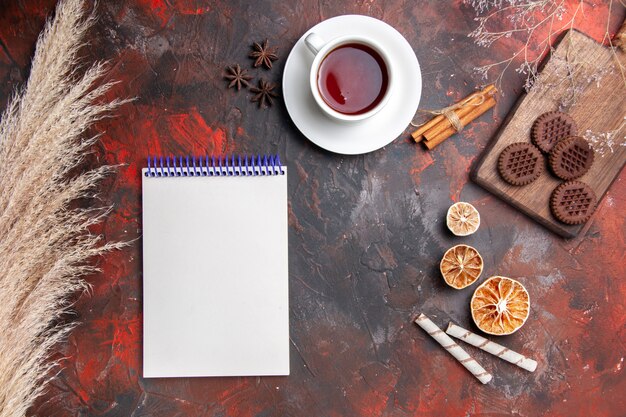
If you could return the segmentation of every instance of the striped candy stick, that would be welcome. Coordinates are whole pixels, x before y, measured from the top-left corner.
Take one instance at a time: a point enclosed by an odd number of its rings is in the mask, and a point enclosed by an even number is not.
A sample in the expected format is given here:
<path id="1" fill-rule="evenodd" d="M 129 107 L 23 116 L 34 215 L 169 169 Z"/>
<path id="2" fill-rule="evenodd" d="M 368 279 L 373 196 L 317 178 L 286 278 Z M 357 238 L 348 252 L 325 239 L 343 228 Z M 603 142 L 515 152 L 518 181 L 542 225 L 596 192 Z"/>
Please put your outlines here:
<path id="1" fill-rule="evenodd" d="M 426 316 L 424 314 L 420 314 L 414 322 L 421 327 L 464 366 L 469 371 L 482 383 L 486 384 L 492 379 L 492 375 L 490 374 L 474 359 Z"/>
<path id="2" fill-rule="evenodd" d="M 469 344 L 479 348 L 504 360 L 514 364 L 530 372 L 534 372 L 537 367 L 537 362 L 524 356 L 501 345 L 491 341 L 483 337 L 452 323 L 449 323 L 446 333 L 452 336 L 464 341 Z"/>

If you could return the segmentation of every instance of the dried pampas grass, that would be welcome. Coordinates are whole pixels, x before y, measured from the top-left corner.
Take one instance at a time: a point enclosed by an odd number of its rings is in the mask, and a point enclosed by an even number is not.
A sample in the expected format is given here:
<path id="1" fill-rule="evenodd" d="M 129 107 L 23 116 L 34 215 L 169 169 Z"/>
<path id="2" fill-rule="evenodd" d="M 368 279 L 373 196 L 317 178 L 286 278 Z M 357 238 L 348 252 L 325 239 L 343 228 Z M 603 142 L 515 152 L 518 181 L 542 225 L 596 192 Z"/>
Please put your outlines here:
<path id="1" fill-rule="evenodd" d="M 104 209 L 75 208 L 77 199 L 93 197 L 98 181 L 115 168 L 106 166 L 76 175 L 75 170 L 98 137 L 82 138 L 87 129 L 121 104 L 123 100 L 106 101 L 103 96 L 112 83 L 99 83 L 105 69 L 104 64 L 98 63 L 87 69 L 82 76 L 77 73 L 80 48 L 85 45 L 85 34 L 94 21 L 93 15 L 85 15 L 82 0 L 64 0 L 59 3 L 54 20 L 48 23 L 38 40 L 29 79 L 24 89 L 12 98 L 0 122 L 0 417 L 25 415 L 29 407 L 42 392 L 56 364 L 50 360 L 51 349 L 72 329 L 72 324 L 63 324 L 63 315 L 68 312 L 71 297 L 87 287 L 84 275 L 94 271 L 93 257 L 120 245 L 103 243 L 100 237 L 90 233 L 89 228 L 101 222 L 108 211 Z"/>

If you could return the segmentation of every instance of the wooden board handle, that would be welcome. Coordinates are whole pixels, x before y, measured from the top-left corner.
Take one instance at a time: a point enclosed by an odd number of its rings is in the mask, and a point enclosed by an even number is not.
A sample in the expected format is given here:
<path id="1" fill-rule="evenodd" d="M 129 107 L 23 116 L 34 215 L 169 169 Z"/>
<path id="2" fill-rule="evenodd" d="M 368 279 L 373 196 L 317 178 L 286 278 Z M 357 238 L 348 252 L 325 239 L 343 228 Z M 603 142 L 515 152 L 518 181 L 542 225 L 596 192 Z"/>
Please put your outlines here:
<path id="1" fill-rule="evenodd" d="M 616 34 L 614 38 L 614 43 L 624 51 L 626 52 L 626 20 L 625 20 L 622 25 L 621 27 Z"/>

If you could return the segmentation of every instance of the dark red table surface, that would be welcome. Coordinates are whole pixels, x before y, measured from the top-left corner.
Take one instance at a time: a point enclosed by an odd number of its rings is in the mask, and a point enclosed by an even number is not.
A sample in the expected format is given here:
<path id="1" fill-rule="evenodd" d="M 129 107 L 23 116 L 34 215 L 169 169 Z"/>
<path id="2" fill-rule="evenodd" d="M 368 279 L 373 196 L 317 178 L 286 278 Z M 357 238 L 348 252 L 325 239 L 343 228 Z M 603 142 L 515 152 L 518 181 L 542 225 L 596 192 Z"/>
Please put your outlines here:
<path id="1" fill-rule="evenodd" d="M 107 58 L 112 66 L 108 78 L 122 81 L 111 92 L 109 97 L 137 97 L 137 101 L 120 109 L 118 118 L 100 122 L 95 130 L 105 132 L 92 164 L 124 163 L 117 176 L 102 184 L 102 201 L 116 208 L 101 230 L 108 240 L 134 241 L 129 247 L 100 259 L 102 273 L 88 278 L 94 289 L 76 302 L 77 318 L 81 323 L 54 357 L 63 358 L 64 368 L 32 410 L 36 415 L 155 416 L 203 415 L 222 416 L 412 416 L 510 415 L 597 416 L 624 416 L 626 412 L 624 363 L 626 335 L 625 226 L 625 173 L 612 185 L 584 236 L 572 241 L 562 240 L 469 181 L 467 173 L 523 89 L 523 77 L 510 71 L 503 80 L 505 94 L 491 113 L 430 153 L 410 142 L 406 134 L 381 150 L 363 156 L 337 156 L 312 145 L 293 125 L 282 101 L 268 110 L 259 110 L 249 101 L 251 93 L 226 90 L 222 70 L 233 62 L 250 68 L 249 45 L 267 37 L 279 50 L 280 57 L 272 71 L 252 71 L 279 82 L 289 49 L 308 28 L 326 18 L 351 13 L 370 15 L 394 25 L 408 40 L 420 60 L 424 85 L 421 107 L 439 108 L 468 94 L 483 81 L 471 70 L 475 66 L 508 58 L 521 41 L 515 38 L 489 51 L 476 46 L 465 36 L 475 25 L 472 11 L 460 1 L 274 2 L 138 0 L 126 2 L 104 1 L 98 6 L 99 20 L 91 34 L 85 62 Z M 290 377 L 166 379 L 142 379 L 142 305 L 140 171 L 148 154 L 200 154 L 279 153 L 289 167 L 289 237 L 291 373 Z M 497 340 L 538 360 L 538 369 L 532 374 L 471 348 L 467 348 L 495 377 L 484 387 L 411 321 L 418 311 L 426 312 L 441 327 L 451 320 L 475 331 L 468 311 L 472 289 L 457 291 L 444 286 L 437 267 L 444 250 L 460 242 L 474 245 L 485 257 L 484 277 L 497 274 L 519 278 L 530 292 L 532 309 L 529 320 L 518 333 Z M 54 7 L 54 0 L 0 2 L 0 101 L 3 109 L 11 92 L 26 81 L 36 38 Z M 453 238 L 445 228 L 444 213 L 454 201 L 471 201 L 482 214 L 481 230 L 467 239 Z M 603 36 L 608 0 L 585 5 L 585 17 L 576 27 L 599 40 Z M 613 34 L 624 17 L 624 9 L 614 2 L 609 28 Z"/>

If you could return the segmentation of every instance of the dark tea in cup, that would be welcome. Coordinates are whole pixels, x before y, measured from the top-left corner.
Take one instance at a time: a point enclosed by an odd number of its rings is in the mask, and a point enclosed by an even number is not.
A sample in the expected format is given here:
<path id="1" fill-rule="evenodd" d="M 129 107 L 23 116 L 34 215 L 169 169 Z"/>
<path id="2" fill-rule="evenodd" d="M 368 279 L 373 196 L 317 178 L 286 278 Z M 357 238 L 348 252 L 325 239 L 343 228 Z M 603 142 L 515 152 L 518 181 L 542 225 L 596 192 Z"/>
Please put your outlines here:
<path id="1" fill-rule="evenodd" d="M 319 66 L 317 77 L 317 85 L 319 93 L 326 104 L 332 109 L 345 115 L 360 115 L 368 112 L 380 104 L 387 92 L 389 81 L 389 73 L 385 62 L 379 53 L 372 47 L 359 43 L 347 43 L 339 46 L 329 52 L 324 58 Z"/>

